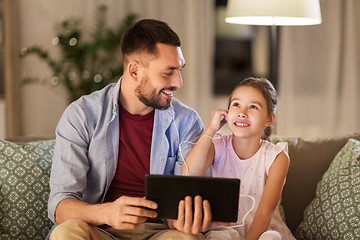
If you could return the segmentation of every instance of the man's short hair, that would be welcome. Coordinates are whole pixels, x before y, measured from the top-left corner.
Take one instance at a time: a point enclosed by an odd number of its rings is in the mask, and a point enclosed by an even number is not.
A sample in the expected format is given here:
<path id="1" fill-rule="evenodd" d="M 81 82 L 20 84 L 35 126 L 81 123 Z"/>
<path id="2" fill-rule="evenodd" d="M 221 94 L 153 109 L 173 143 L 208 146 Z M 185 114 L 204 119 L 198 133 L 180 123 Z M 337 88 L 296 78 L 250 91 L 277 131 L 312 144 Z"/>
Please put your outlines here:
<path id="1" fill-rule="evenodd" d="M 181 43 L 179 36 L 170 28 L 168 24 L 162 21 L 151 19 L 143 19 L 136 23 L 125 32 L 122 38 L 121 43 L 121 50 L 123 54 L 124 60 L 126 60 L 126 56 L 133 53 L 138 52 L 145 52 L 152 55 L 156 55 L 157 51 L 156 44 L 161 43 L 175 46 L 180 47 Z"/>

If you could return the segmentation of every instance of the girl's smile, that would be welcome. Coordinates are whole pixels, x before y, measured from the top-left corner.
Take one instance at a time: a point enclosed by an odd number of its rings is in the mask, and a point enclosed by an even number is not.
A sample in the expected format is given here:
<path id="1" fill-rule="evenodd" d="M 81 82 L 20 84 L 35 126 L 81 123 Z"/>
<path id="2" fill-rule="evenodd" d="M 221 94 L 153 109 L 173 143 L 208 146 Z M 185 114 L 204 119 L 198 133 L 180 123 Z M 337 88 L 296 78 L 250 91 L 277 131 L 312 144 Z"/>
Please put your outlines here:
<path id="1" fill-rule="evenodd" d="M 250 124 L 242 121 L 235 121 L 234 124 L 235 125 L 238 127 L 246 127 L 250 126 Z"/>

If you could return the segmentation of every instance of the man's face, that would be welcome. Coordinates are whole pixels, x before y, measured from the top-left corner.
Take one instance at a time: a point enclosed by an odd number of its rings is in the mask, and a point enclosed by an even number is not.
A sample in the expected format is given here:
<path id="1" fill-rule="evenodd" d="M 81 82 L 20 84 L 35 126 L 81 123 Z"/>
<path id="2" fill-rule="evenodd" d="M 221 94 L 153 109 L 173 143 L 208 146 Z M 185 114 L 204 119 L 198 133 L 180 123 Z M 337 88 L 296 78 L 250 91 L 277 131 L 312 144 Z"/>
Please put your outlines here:
<path id="1" fill-rule="evenodd" d="M 185 61 L 180 47 L 158 43 L 157 48 L 158 52 L 157 56 L 149 56 L 146 61 L 146 63 L 140 63 L 145 70 L 140 78 L 139 83 L 135 90 L 135 94 L 142 103 L 150 107 L 163 110 L 169 108 L 174 91 L 183 86 L 180 70 L 181 71 L 185 65 Z"/>

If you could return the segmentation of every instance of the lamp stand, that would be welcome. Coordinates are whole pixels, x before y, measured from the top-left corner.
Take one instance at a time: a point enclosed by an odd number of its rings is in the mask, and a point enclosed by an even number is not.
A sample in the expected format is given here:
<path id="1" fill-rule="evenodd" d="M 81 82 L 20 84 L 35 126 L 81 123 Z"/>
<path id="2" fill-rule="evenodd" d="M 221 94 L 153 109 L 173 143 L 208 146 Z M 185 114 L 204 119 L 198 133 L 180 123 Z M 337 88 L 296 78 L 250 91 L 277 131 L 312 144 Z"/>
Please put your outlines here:
<path id="1" fill-rule="evenodd" d="M 278 91 L 278 45 L 278 37 L 279 27 L 275 25 L 272 25 L 271 28 L 271 32 L 270 43 L 271 47 L 270 56 L 270 74 L 269 72 L 270 79 L 269 79 L 272 83 L 276 90 Z"/>

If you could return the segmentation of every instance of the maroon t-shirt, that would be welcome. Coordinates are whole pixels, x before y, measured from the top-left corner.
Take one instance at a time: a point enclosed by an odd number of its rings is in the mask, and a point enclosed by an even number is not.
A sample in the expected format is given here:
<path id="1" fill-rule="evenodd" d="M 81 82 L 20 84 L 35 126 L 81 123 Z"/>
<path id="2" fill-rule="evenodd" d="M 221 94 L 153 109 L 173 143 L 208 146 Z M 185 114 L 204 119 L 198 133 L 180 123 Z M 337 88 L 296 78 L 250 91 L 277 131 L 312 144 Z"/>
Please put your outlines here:
<path id="1" fill-rule="evenodd" d="M 145 194 L 144 184 L 145 186 L 145 174 L 150 173 L 150 156 L 151 146 L 154 115 L 154 110 L 144 116 L 132 115 L 119 105 L 120 112 L 119 117 L 120 130 L 119 153 L 116 173 L 105 198 L 105 202 L 111 202 L 123 195 L 137 197 L 143 197 Z"/>

